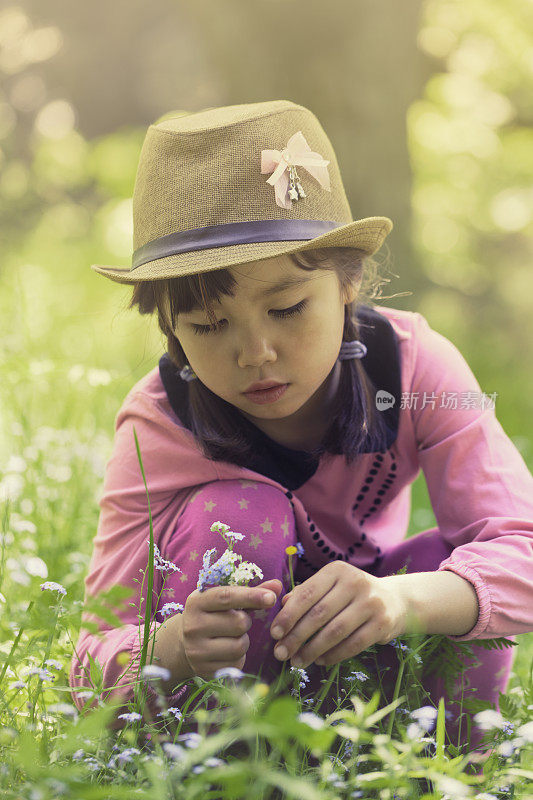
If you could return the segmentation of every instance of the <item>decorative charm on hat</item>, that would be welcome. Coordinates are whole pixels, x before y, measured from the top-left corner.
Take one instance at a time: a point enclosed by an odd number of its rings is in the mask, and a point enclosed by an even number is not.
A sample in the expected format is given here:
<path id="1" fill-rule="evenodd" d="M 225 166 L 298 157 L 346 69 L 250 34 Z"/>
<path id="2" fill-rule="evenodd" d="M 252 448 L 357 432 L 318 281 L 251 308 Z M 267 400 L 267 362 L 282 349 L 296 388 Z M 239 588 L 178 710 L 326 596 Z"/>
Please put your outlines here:
<path id="1" fill-rule="evenodd" d="M 282 208 L 291 209 L 293 200 L 298 200 L 306 196 L 296 169 L 297 165 L 303 167 L 317 180 L 324 189 L 331 192 L 329 175 L 327 167 L 330 162 L 322 158 L 319 154 L 312 151 L 301 131 L 299 131 L 289 138 L 286 148 L 281 151 L 277 150 L 261 150 L 261 174 L 273 173 L 266 182 L 275 187 L 275 203 Z"/>

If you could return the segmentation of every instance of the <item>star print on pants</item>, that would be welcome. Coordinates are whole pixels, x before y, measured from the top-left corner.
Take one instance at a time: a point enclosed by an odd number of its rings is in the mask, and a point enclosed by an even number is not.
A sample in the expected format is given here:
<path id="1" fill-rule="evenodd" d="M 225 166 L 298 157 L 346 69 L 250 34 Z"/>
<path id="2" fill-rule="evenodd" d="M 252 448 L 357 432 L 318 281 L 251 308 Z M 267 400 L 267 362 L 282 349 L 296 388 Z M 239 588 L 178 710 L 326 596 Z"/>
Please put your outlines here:
<path id="1" fill-rule="evenodd" d="M 263 523 L 259 523 L 262 528 L 264 533 L 268 532 L 272 532 L 272 522 L 270 522 L 268 516 L 265 521 Z"/>
<path id="2" fill-rule="evenodd" d="M 238 502 L 239 505 L 242 511 L 242 509 L 248 510 L 248 505 L 249 501 L 243 498 L 239 501 Z"/>
<path id="3" fill-rule="evenodd" d="M 212 501 L 205 501 L 204 504 L 204 511 L 206 511 L 211 512 L 216 505 L 217 504 Z"/>

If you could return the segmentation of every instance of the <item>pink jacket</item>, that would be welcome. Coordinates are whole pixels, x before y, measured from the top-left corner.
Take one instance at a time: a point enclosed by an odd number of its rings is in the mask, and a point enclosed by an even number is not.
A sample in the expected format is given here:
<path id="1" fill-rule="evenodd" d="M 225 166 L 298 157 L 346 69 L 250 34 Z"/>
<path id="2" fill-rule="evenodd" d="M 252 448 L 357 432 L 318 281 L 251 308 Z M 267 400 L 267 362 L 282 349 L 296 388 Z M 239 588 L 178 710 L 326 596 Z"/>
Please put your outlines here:
<path id="1" fill-rule="evenodd" d="M 479 604 L 479 617 L 472 630 L 451 640 L 476 640 L 533 631 L 533 479 L 524 461 L 496 418 L 495 411 L 486 397 L 483 406 L 481 389 L 462 355 L 450 341 L 430 327 L 421 314 L 380 306 L 375 309 L 392 324 L 400 350 L 402 398 L 397 438 L 385 454 L 386 467 L 395 469 L 395 479 L 384 494 L 383 501 L 365 520 L 366 539 L 349 560 L 357 567 L 368 568 L 377 554 L 404 540 L 409 522 L 412 484 L 422 468 L 440 533 L 455 549 L 438 568 L 451 570 L 474 584 Z M 83 666 L 73 657 L 70 674 L 70 687 L 88 687 L 88 651 L 103 664 L 105 687 L 115 684 L 126 699 L 132 691 L 125 685 L 134 678 L 141 646 L 137 613 L 141 572 L 147 568 L 149 527 L 147 500 L 135 446 L 133 425 L 139 440 L 149 490 L 155 540 L 163 556 L 169 537 L 179 535 L 179 516 L 197 487 L 208 482 L 236 478 L 264 482 L 287 491 L 287 487 L 258 472 L 229 463 L 206 459 L 191 433 L 173 412 L 156 366 L 130 390 L 116 417 L 114 449 L 106 468 L 98 529 L 85 586 L 87 596 L 120 582 L 136 590 L 120 617 L 123 625 L 117 629 L 100 622 L 103 639 L 82 629 L 76 649 Z M 357 532 L 359 518 L 351 508 L 372 464 L 374 454 L 362 454 L 349 468 L 341 455 L 322 461 L 310 479 L 292 493 L 298 534 L 306 553 L 318 563 L 328 563 L 309 532 L 308 513 L 319 526 L 327 546 L 344 551 Z M 131 657 L 127 672 L 114 658 L 123 651 Z M 161 589 L 161 573 L 154 571 L 154 599 Z M 452 404 L 455 396 L 457 407 L 442 407 L 442 399 Z"/>

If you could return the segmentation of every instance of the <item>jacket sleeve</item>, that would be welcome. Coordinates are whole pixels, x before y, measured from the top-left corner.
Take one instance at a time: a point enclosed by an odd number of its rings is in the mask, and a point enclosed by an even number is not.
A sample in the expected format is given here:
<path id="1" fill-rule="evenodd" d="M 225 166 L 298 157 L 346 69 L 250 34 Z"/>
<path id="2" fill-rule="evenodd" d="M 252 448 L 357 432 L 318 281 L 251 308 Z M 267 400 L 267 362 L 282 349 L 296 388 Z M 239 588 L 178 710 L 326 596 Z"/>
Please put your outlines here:
<path id="1" fill-rule="evenodd" d="M 523 459 L 496 418 L 494 395 L 485 395 L 461 353 L 449 340 L 431 328 L 423 316 L 415 313 L 413 366 L 411 391 L 412 415 L 419 463 L 425 477 L 433 509 L 441 535 L 454 549 L 437 570 L 450 570 L 472 583 L 477 593 L 479 612 L 475 626 L 463 635 L 449 635 L 454 641 L 485 639 L 533 631 L 533 479 Z"/>
<path id="2" fill-rule="evenodd" d="M 71 688 L 90 689 L 90 665 L 88 654 L 99 661 L 103 670 L 103 684 L 106 691 L 105 696 L 120 697 L 125 703 L 133 699 L 133 685 L 137 676 L 143 640 L 144 610 L 147 599 L 149 541 L 149 515 L 147 498 L 135 444 L 133 426 L 137 434 L 150 498 L 155 545 L 168 528 L 176 525 L 182 505 L 180 498 L 187 495 L 187 490 L 177 491 L 175 477 L 179 469 L 175 462 L 170 464 L 173 448 L 169 447 L 155 417 L 151 398 L 140 393 L 123 405 L 116 418 L 113 451 L 106 467 L 97 533 L 93 542 L 93 550 L 85 585 L 85 600 L 117 584 L 133 588 L 133 595 L 125 600 L 123 609 L 112 608 L 123 624 L 117 628 L 84 610 L 82 616 L 82 627 L 71 663 L 69 681 Z M 150 600 L 151 616 L 151 635 L 162 625 L 154 619 L 162 586 L 161 573 L 155 568 L 153 590 Z M 147 700 L 152 715 L 158 712 L 157 693 L 148 685 Z M 188 690 L 186 685 L 165 699 L 170 706 Z M 98 625 L 98 634 L 83 628 L 83 623 L 90 620 Z M 80 710 L 85 703 L 74 690 L 73 699 Z M 148 645 L 147 663 L 150 663 L 151 639 Z"/>

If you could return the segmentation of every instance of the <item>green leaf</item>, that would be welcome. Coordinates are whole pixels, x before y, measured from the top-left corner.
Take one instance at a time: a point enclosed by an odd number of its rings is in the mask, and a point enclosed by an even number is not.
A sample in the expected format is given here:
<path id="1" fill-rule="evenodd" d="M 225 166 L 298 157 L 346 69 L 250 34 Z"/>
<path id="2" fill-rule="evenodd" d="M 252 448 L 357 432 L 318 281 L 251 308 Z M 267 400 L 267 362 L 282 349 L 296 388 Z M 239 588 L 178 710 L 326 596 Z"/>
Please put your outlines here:
<path id="1" fill-rule="evenodd" d="M 439 701 L 436 731 L 436 758 L 442 761 L 444 756 L 445 726 L 445 706 L 444 699 L 442 696 Z"/>
<path id="2" fill-rule="evenodd" d="M 501 713 L 507 718 L 511 719 L 515 718 L 519 716 L 520 708 L 520 704 L 516 702 L 513 698 L 499 691 L 499 705 Z"/>
<path id="3" fill-rule="evenodd" d="M 98 659 L 94 659 L 88 651 L 87 654 L 90 664 L 90 678 L 95 691 L 100 692 L 103 686 L 103 670 L 101 665 L 98 661 Z"/>

